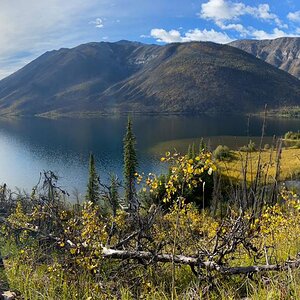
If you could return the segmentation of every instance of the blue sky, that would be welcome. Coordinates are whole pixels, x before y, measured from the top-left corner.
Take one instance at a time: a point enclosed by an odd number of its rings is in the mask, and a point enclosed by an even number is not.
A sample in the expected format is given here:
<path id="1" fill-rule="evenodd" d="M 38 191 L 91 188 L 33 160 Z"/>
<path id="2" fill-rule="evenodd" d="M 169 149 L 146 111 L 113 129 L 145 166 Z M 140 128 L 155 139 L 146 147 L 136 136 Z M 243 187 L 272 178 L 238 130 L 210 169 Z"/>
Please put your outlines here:
<path id="1" fill-rule="evenodd" d="M 148 43 L 161 43 L 199 41 L 212 41 L 220 43 L 226 43 L 236 39 L 269 39 L 286 36 L 300 36 L 300 0 L 268 0 L 264 1 L 248 0 L 205 0 L 201 1 L 189 0 L 67 0 L 1 0 L 0 5 L 0 78 L 7 76 L 46 51 L 63 47 L 73 47 L 79 44 L 94 41 L 115 41 L 123 39 L 133 40 Z"/>

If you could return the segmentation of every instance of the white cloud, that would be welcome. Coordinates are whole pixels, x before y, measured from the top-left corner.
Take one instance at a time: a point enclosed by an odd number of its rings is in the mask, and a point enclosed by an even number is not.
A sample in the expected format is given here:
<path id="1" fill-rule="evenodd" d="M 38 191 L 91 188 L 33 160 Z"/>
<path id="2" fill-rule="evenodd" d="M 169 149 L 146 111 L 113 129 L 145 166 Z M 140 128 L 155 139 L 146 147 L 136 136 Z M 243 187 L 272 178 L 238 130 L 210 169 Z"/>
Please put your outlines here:
<path id="1" fill-rule="evenodd" d="M 241 33 L 242 36 L 245 36 L 249 34 L 249 30 L 248 30 L 241 24 L 233 24 L 235 23 L 226 24 L 222 23 L 224 22 L 218 21 L 215 23 L 223 30 L 234 30 L 240 33 Z"/>
<path id="2" fill-rule="evenodd" d="M 278 26 L 287 28 L 287 25 L 283 24 L 282 22 L 276 14 L 270 12 L 270 8 L 269 4 L 261 4 L 256 8 L 257 7 L 252 7 L 252 13 L 249 14 L 252 15 L 258 19 L 270 21 L 274 21 Z"/>
<path id="3" fill-rule="evenodd" d="M 290 34 L 289 34 L 277 28 L 275 28 L 272 33 L 268 33 L 262 30 L 256 30 L 252 31 L 251 35 L 256 39 L 273 39 L 283 37 L 295 36 Z"/>
<path id="4" fill-rule="evenodd" d="M 218 32 L 212 29 L 210 30 L 205 30 L 207 29 L 202 30 L 198 29 L 194 29 L 187 32 L 183 38 L 184 41 L 210 41 L 219 43 L 223 44 L 232 41 L 232 40 L 226 33 Z"/>
<path id="5" fill-rule="evenodd" d="M 209 1 L 201 5 L 201 12 L 199 16 L 204 19 L 209 19 L 214 21 L 219 27 L 226 26 L 224 23 L 229 21 L 236 20 L 240 17 L 244 15 L 249 15 L 258 19 L 265 21 L 271 21 L 275 22 L 278 26 L 283 27 L 288 26 L 282 23 L 282 22 L 276 14 L 270 12 L 270 6 L 267 4 L 260 4 L 256 7 L 257 6 L 248 6 L 241 2 L 235 2 L 224 0 L 209 0 Z"/>
<path id="6" fill-rule="evenodd" d="M 299 23 L 298 22 L 300 23 L 300 11 L 295 11 L 297 12 L 290 12 L 287 16 L 287 18 L 291 21 Z"/>
<path id="7" fill-rule="evenodd" d="M 83 1 L 79 0 L 66 1 L 56 0 L 39 1 L 35 0 L 1 0 L 0 9 L 0 78 L 15 71 L 24 65 L 24 61 L 30 61 L 47 50 L 51 50 L 56 48 L 73 46 L 78 44 L 78 40 L 84 40 L 83 36 L 83 32 L 80 24 L 87 23 L 86 17 L 92 18 L 96 18 L 100 11 L 105 12 L 105 9 L 110 2 L 109 0 L 101 0 L 101 4 L 96 0 Z"/>
<path id="8" fill-rule="evenodd" d="M 155 38 L 157 41 L 162 42 L 168 43 L 179 42 L 204 41 L 210 41 L 218 43 L 228 43 L 233 40 L 225 33 L 219 32 L 218 32 L 212 29 L 210 30 L 203 29 L 205 30 L 196 29 L 190 30 L 183 35 L 178 31 L 177 30 L 173 30 L 167 31 L 163 29 L 152 29 L 151 32 L 151 36 Z"/>
<path id="9" fill-rule="evenodd" d="M 235 3 L 223 0 L 210 0 L 206 3 L 201 4 L 201 12 L 200 14 L 201 18 L 207 19 L 211 19 L 215 21 L 226 20 L 231 20 L 235 19 L 244 14 L 245 14 L 245 10 L 246 6 L 242 3 Z"/>
<path id="10" fill-rule="evenodd" d="M 174 42 L 182 42 L 182 38 L 180 32 L 176 30 L 173 30 L 167 31 L 163 29 L 157 29 L 157 28 L 151 30 L 151 36 L 155 38 L 159 42 L 173 43 Z"/>
<path id="11" fill-rule="evenodd" d="M 103 20 L 100 18 L 96 18 L 95 21 L 88 22 L 91 24 L 94 24 L 96 28 L 102 28 L 104 27 Z"/>

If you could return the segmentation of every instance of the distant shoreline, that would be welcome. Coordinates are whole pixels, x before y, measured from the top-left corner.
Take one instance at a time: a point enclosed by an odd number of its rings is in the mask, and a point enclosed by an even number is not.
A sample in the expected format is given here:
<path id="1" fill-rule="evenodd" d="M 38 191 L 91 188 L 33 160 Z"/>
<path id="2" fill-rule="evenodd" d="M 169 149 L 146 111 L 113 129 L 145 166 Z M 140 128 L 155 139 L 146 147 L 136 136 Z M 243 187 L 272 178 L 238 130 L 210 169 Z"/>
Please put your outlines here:
<path id="1" fill-rule="evenodd" d="M 44 113 L 32 115 L 28 114 L 18 114 L 16 113 L 0 114 L 0 118 L 32 118 L 59 119 L 67 118 L 76 119 L 89 119 L 107 117 L 115 117 L 133 115 L 142 116 L 140 115 L 151 116 L 199 116 L 204 115 L 208 116 L 225 115 L 238 115 L 248 117 L 254 116 L 255 117 L 264 117 L 265 112 L 253 112 L 249 113 L 245 112 L 147 112 L 129 111 L 119 112 L 121 111 L 113 112 L 92 112 L 86 111 L 88 112 L 67 112 L 69 113 L 54 112 Z M 272 110 L 266 112 L 266 117 L 277 118 L 296 119 L 300 119 L 300 107 L 289 109 L 288 111 L 285 107 L 284 109 Z"/>

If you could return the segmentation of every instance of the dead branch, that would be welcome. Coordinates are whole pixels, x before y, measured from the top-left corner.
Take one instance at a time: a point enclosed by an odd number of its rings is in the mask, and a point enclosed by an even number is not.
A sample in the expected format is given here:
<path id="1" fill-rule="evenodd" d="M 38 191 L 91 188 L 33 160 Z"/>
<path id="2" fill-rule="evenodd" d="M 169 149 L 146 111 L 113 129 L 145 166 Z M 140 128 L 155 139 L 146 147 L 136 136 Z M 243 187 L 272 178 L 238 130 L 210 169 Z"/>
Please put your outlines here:
<path id="1" fill-rule="evenodd" d="M 188 265 L 190 266 L 204 268 L 210 271 L 216 271 L 224 275 L 232 275 L 260 273 L 279 271 L 285 271 L 291 269 L 296 269 L 300 267 L 300 259 L 292 261 L 287 261 L 283 264 L 273 265 L 242 266 L 232 267 L 227 267 L 219 265 L 212 261 L 199 261 L 199 259 L 195 257 L 191 257 L 180 255 L 162 254 L 154 255 L 152 252 L 138 251 L 114 250 L 114 249 L 103 248 L 102 254 L 104 258 L 117 259 L 124 260 L 128 259 L 145 260 L 149 260 L 155 258 L 155 262 L 169 263 L 173 262 L 177 264 Z"/>

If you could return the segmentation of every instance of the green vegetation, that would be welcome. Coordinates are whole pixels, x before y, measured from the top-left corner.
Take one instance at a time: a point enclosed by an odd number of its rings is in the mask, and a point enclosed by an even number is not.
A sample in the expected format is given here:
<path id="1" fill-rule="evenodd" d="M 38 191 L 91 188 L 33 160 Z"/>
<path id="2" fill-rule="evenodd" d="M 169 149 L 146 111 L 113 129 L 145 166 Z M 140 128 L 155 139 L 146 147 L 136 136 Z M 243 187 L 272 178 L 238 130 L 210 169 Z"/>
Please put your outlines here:
<path id="1" fill-rule="evenodd" d="M 248 144 L 249 145 L 246 145 L 240 148 L 239 150 L 242 152 L 254 152 L 256 151 L 256 147 L 254 142 L 251 139 Z"/>
<path id="2" fill-rule="evenodd" d="M 132 122 L 130 118 L 128 118 L 127 129 L 126 134 L 124 138 L 124 171 L 125 193 L 125 200 L 129 207 L 129 211 L 136 211 L 139 205 L 136 196 L 136 191 L 135 187 L 136 183 L 137 165 L 138 165 L 136 154 L 135 145 L 136 141 L 132 129 Z"/>
<path id="3" fill-rule="evenodd" d="M 45 172 L 31 195 L 11 193 L 6 186 L 0 187 L 0 195 L 2 232 L 0 236 L 1 252 L 5 259 L 6 272 L 11 288 L 20 291 L 24 299 L 159 299 L 300 299 L 300 289 L 299 255 L 300 247 L 300 198 L 295 192 L 277 184 L 284 178 L 288 178 L 286 167 L 294 172 L 299 171 L 300 149 L 281 149 L 281 142 L 266 150 L 241 152 L 232 150 L 224 146 L 218 146 L 213 156 L 202 141 L 198 151 L 193 144 L 187 154 L 166 152 L 160 161 L 168 166 L 168 172 L 161 175 L 137 173 L 137 161 L 132 123 L 129 118 L 124 142 L 124 184 L 120 183 L 114 174 L 108 184 L 97 183 L 96 188 L 93 179 L 97 178 L 94 157 L 90 156 L 87 201 L 74 205 L 66 203 L 66 192 L 59 187 L 56 175 L 52 172 Z M 138 201 L 138 210 L 134 206 L 134 201 Z"/>
<path id="4" fill-rule="evenodd" d="M 224 160 L 230 160 L 232 157 L 232 153 L 230 151 L 229 147 L 220 145 L 214 150 L 213 154 L 215 158 L 221 161 Z"/>
<path id="5" fill-rule="evenodd" d="M 290 107 L 284 107 L 279 109 L 269 110 L 267 113 L 268 116 L 272 117 L 289 118 L 300 118 L 300 106 L 294 106 Z"/>
<path id="6" fill-rule="evenodd" d="M 300 141 L 300 134 L 299 130 L 298 132 L 294 132 L 290 131 L 286 133 L 284 137 L 285 140 Z"/>
<path id="7" fill-rule="evenodd" d="M 94 203 L 98 203 L 100 201 L 100 197 L 99 190 L 100 192 L 99 178 L 97 174 L 95 164 L 94 156 L 91 152 L 89 160 L 89 178 L 87 187 L 86 200 Z"/>

